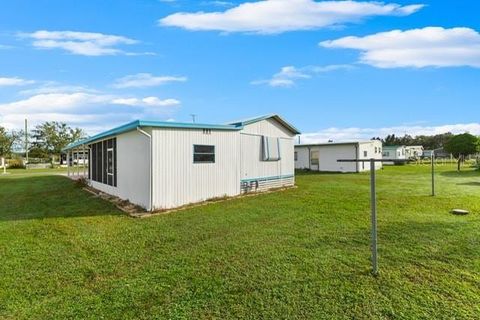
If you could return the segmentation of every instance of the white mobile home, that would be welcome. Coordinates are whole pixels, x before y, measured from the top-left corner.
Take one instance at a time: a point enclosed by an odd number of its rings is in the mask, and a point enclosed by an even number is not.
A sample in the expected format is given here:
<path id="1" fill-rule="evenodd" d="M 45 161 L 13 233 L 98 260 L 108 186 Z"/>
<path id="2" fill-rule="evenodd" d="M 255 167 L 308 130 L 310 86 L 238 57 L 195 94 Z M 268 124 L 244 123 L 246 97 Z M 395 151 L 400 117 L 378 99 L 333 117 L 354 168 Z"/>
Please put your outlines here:
<path id="1" fill-rule="evenodd" d="M 329 143 L 319 144 L 304 144 L 295 146 L 295 169 L 306 169 L 315 171 L 332 172 L 361 172 L 370 170 L 370 162 L 338 162 L 338 160 L 345 159 L 352 159 L 356 160 L 367 159 L 382 159 L 382 142 L 377 140 L 371 140 L 373 141 L 357 142 Z M 382 168 L 382 162 L 377 162 L 375 168 L 377 170 Z"/>
<path id="2" fill-rule="evenodd" d="M 419 146 L 419 145 L 417 146 L 406 146 L 405 149 L 406 158 L 409 159 L 419 159 L 423 157 L 423 153 L 424 149 L 423 146 Z"/>
<path id="3" fill-rule="evenodd" d="M 150 121 L 135 121 L 70 145 L 64 150 L 68 152 L 87 152 L 89 158 L 87 171 L 89 184 L 94 188 L 143 207 L 150 211 L 173 208 L 218 197 L 234 196 L 247 192 L 261 191 L 273 188 L 294 185 L 294 136 L 300 132 L 276 114 L 251 119 L 223 125 Z"/>
<path id="4" fill-rule="evenodd" d="M 390 159 L 403 161 L 407 159 L 406 154 L 406 147 L 404 146 L 384 146 L 383 149 L 383 159 Z M 391 161 L 393 162 L 384 162 L 385 165 L 392 165 L 396 164 L 395 161 Z"/>

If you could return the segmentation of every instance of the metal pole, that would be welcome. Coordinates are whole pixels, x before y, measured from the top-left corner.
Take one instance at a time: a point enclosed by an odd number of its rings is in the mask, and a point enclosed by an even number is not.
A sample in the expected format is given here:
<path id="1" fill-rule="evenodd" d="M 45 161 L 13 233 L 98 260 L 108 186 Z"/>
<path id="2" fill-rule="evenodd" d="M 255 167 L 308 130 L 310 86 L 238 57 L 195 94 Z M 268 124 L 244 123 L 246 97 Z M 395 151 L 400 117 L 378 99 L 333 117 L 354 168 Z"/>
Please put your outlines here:
<path id="1" fill-rule="evenodd" d="M 432 178 L 431 176 L 432 182 L 432 196 L 433 196 L 437 195 L 435 193 L 435 156 L 434 151 L 432 151 L 431 160 L 431 172 Z"/>
<path id="2" fill-rule="evenodd" d="M 26 158 L 26 162 L 27 164 L 29 160 L 28 157 L 28 121 L 29 120 L 25 119 L 25 146 Z"/>
<path id="3" fill-rule="evenodd" d="M 376 176 L 375 163 L 375 159 L 372 158 L 370 161 L 371 183 L 371 234 L 372 248 L 371 246 L 372 254 L 372 272 L 374 276 L 378 275 L 378 268 L 377 245 L 377 219 L 376 196 Z"/>
<path id="4" fill-rule="evenodd" d="M 66 159 L 67 163 L 67 176 L 70 176 L 70 161 L 69 154 L 70 156 L 70 151 L 67 151 Z"/>
<path id="5" fill-rule="evenodd" d="M 85 145 L 83 145 L 83 177 L 87 176 L 86 175 L 86 166 L 85 151 Z"/>

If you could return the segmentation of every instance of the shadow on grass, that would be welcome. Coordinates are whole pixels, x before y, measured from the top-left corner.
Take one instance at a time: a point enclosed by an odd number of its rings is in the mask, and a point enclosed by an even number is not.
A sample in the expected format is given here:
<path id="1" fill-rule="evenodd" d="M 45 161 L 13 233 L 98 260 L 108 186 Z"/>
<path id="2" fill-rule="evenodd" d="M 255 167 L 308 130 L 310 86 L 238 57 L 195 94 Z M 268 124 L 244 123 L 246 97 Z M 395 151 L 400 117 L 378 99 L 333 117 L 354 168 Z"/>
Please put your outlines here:
<path id="1" fill-rule="evenodd" d="M 54 175 L 16 177 L 12 175 L 11 177 L 5 177 L 0 180 L 0 221 L 38 219 L 62 217 L 66 218 L 73 217 L 79 217 L 109 215 L 118 215 L 123 213 L 114 206 L 114 205 L 106 201 L 96 197 L 85 191 L 71 180 L 64 176 Z"/>
<path id="2" fill-rule="evenodd" d="M 472 181 L 473 182 L 457 183 L 457 185 L 472 186 L 479 186 L 480 188 L 480 182 L 476 182 Z"/>
<path id="3" fill-rule="evenodd" d="M 447 177 L 456 178 L 478 177 L 480 178 L 480 173 L 478 170 L 474 170 L 471 168 L 466 168 L 461 171 L 460 172 L 455 170 L 453 171 L 445 171 L 440 173 L 440 175 Z"/>

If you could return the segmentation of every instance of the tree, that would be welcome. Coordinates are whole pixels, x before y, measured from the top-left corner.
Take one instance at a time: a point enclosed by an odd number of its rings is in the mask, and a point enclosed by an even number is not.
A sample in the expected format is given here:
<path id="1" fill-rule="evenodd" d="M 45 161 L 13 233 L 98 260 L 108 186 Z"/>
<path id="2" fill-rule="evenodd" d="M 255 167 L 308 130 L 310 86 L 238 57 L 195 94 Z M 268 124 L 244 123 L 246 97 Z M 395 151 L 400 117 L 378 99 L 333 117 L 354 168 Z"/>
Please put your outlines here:
<path id="1" fill-rule="evenodd" d="M 477 137 L 472 135 L 468 133 L 463 134 L 455 135 L 446 143 L 445 148 L 446 151 L 453 154 L 458 160 L 458 172 L 461 168 L 461 164 L 466 156 L 477 153 L 479 150 L 479 141 Z"/>
<path id="2" fill-rule="evenodd" d="M 0 128 L 0 156 L 3 157 L 7 157 L 11 156 L 12 151 L 13 147 L 18 141 L 20 137 L 20 133 L 14 131 L 8 132 L 5 128 L 1 127 Z"/>
<path id="3" fill-rule="evenodd" d="M 53 161 L 57 155 L 59 158 L 63 148 L 64 148 L 69 144 L 85 137 L 85 132 L 79 128 L 72 128 L 63 123 L 52 121 L 54 122 L 46 122 L 40 125 L 37 125 L 33 132 L 34 141 L 32 144 L 32 149 L 39 153 L 43 153 L 53 157 Z"/>

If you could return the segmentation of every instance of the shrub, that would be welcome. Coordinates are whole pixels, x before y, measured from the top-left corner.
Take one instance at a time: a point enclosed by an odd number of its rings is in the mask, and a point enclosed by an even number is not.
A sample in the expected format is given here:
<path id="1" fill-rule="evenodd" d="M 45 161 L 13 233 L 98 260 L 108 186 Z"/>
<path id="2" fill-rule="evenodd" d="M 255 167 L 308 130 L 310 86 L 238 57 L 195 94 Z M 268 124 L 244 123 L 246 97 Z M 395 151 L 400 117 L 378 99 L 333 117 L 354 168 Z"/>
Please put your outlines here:
<path id="1" fill-rule="evenodd" d="M 7 160 L 8 168 L 11 169 L 24 169 L 25 167 L 23 160 L 18 158 L 14 158 L 16 159 L 11 159 Z"/>

